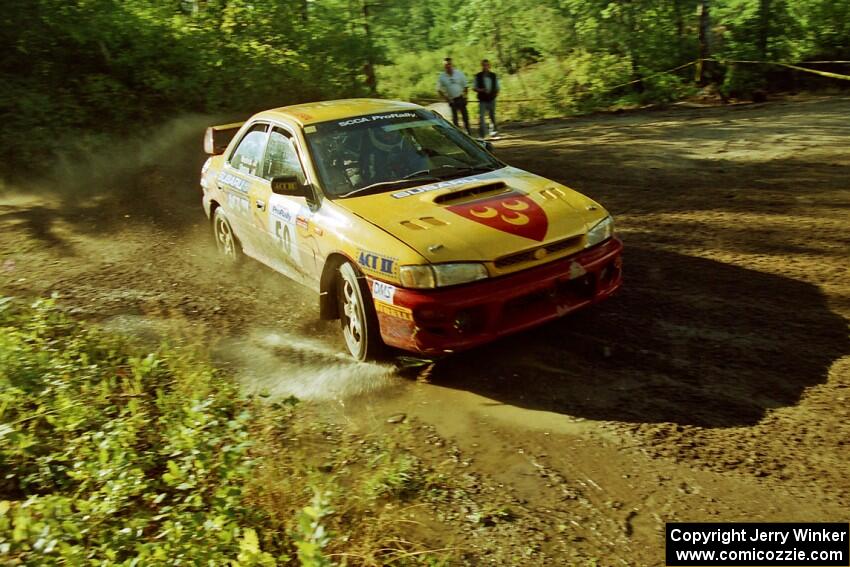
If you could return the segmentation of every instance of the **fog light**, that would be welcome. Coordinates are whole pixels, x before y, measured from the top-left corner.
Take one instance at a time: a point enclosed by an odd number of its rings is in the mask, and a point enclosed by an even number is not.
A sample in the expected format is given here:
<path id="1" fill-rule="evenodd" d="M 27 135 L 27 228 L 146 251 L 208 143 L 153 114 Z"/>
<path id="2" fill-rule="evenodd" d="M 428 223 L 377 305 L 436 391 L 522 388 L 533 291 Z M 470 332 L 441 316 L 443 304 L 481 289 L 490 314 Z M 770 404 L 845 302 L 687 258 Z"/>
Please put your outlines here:
<path id="1" fill-rule="evenodd" d="M 458 311 L 457 315 L 455 315 L 455 320 L 454 327 L 460 333 L 467 333 L 472 330 L 475 323 L 475 317 L 468 311 Z"/>
<path id="2" fill-rule="evenodd" d="M 416 311 L 416 319 L 428 322 L 432 322 L 445 320 L 447 317 L 446 313 L 442 310 L 438 308 L 429 307 L 425 307 Z"/>

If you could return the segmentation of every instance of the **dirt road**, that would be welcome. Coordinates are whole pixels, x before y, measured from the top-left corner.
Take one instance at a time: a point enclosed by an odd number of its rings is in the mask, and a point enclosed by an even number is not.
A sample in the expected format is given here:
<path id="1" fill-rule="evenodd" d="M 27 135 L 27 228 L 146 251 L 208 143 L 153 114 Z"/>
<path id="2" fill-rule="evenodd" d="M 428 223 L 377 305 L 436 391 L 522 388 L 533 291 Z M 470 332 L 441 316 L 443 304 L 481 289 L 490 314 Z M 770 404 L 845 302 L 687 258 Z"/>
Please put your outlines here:
<path id="1" fill-rule="evenodd" d="M 163 132 L 175 144 L 147 154 L 105 156 L 95 175 L 71 170 L 38 187 L 6 192 L 0 204 L 0 292 L 17 295 L 57 293 L 75 312 L 113 327 L 149 333 L 177 318 L 210 338 L 217 361 L 233 369 L 248 389 L 314 400 L 328 418 L 362 434 L 394 429 L 386 417 L 402 412 L 425 433 L 416 439 L 425 455 L 448 440 L 460 450 L 460 464 L 510 502 L 521 521 L 499 527 L 499 537 L 485 527 L 449 534 L 434 526 L 434 540 L 449 539 L 499 563 L 639 565 L 662 564 L 664 521 L 847 521 L 850 502 L 850 192 L 850 98 L 807 98 L 736 107 L 688 108 L 547 122 L 513 128 L 495 147 L 507 162 L 560 181 L 602 202 L 614 214 L 627 247 L 623 293 L 606 304 L 532 332 L 441 361 L 426 373 L 398 372 L 392 364 L 355 364 L 346 359 L 336 325 L 317 322 L 315 297 L 251 262 L 233 274 L 216 262 L 199 201 L 198 173 L 204 157 L 196 153 L 199 123 Z M 533 556 L 497 554 L 500 538 L 513 530 L 534 545 Z"/>

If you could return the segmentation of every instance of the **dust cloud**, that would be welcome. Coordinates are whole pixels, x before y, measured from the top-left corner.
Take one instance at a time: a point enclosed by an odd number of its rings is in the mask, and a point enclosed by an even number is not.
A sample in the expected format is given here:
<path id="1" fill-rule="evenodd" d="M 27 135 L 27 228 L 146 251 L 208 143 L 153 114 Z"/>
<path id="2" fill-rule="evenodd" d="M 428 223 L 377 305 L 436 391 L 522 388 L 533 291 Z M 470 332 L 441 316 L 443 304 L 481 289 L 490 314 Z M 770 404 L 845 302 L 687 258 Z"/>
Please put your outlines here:
<path id="1" fill-rule="evenodd" d="M 30 173 L 13 172 L 13 180 L 0 182 L 0 200 L 5 203 L 8 199 L 28 195 L 62 196 L 65 202 L 73 202 L 98 196 L 129 197 L 139 196 L 140 178 L 154 167 L 159 173 L 185 179 L 188 159 L 198 164 L 190 169 L 198 172 L 205 157 L 203 150 L 203 136 L 205 127 L 235 118 L 197 114 L 187 114 L 173 118 L 158 125 L 141 129 L 137 135 L 125 137 L 110 136 L 92 144 L 84 151 L 71 139 L 64 145 L 71 149 Z"/>

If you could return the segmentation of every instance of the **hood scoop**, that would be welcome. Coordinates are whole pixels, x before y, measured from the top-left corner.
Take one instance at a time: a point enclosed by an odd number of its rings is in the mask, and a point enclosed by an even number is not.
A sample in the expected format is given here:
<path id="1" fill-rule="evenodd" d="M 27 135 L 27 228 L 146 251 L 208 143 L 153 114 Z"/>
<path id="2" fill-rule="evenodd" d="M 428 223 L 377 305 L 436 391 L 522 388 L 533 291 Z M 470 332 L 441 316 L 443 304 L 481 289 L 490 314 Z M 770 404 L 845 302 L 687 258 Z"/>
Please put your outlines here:
<path id="1" fill-rule="evenodd" d="M 425 230 L 431 227 L 448 225 L 449 223 L 437 218 L 428 216 L 430 217 L 422 217 L 415 219 L 401 221 L 400 224 L 405 227 L 412 230 Z"/>
<path id="2" fill-rule="evenodd" d="M 479 197 L 496 195 L 505 192 L 510 188 L 503 182 L 495 182 L 462 189 L 448 193 L 442 194 L 434 198 L 433 202 L 437 204 L 454 204 L 462 201 L 466 201 Z"/>

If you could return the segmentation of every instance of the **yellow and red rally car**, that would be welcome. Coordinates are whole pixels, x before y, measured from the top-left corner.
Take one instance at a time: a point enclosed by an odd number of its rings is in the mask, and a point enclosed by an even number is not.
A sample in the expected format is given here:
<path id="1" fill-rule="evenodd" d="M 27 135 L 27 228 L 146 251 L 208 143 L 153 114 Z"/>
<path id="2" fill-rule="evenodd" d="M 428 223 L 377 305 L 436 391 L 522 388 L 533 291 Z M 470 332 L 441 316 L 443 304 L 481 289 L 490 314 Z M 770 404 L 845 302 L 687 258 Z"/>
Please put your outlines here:
<path id="1" fill-rule="evenodd" d="M 612 217 L 596 202 L 558 183 L 502 163 L 477 141 L 462 133 L 432 111 L 413 104 L 383 100 L 359 99 L 302 104 L 258 113 L 246 122 L 208 128 L 204 144 L 209 157 L 202 169 L 203 206 L 212 223 L 218 250 L 232 262 L 245 254 L 318 291 L 321 318 L 339 318 L 348 350 L 359 361 L 375 356 L 383 344 L 432 356 L 463 350 L 542 323 L 610 296 L 621 286 L 621 241 L 615 236 Z"/>

